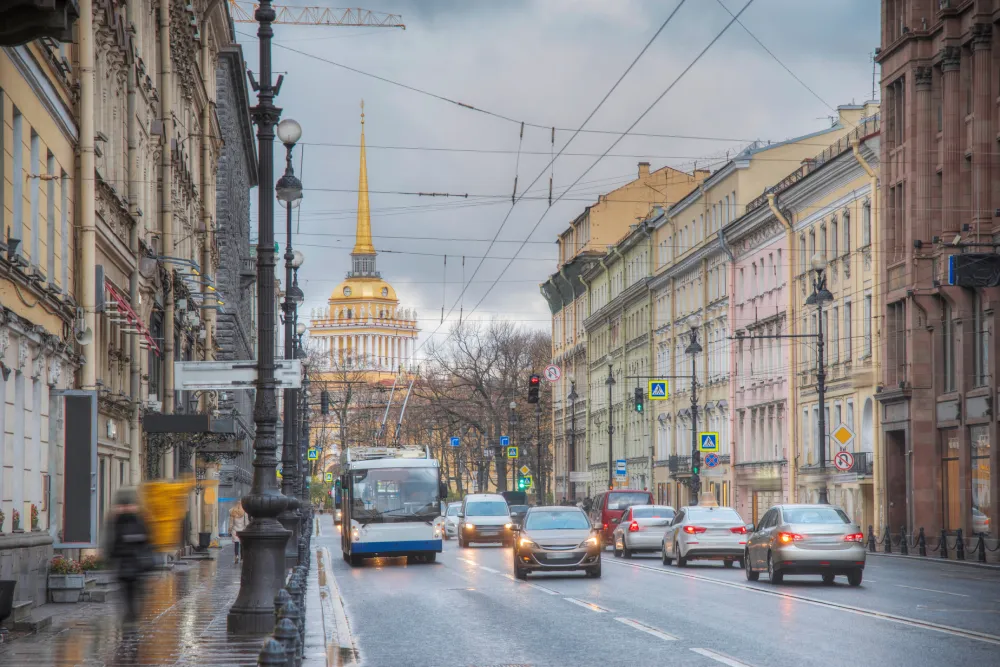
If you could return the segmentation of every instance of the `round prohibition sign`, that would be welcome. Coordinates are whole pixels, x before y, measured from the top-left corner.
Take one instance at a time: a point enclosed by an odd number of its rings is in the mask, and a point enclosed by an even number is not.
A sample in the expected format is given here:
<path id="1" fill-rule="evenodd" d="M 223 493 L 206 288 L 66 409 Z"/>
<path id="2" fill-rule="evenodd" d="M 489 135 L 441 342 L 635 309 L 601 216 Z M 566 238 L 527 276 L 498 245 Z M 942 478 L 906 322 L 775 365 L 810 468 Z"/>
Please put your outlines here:
<path id="1" fill-rule="evenodd" d="M 837 453 L 834 460 L 834 464 L 837 469 L 843 471 L 849 471 L 854 465 L 854 457 L 850 452 L 842 451 Z"/>
<path id="2" fill-rule="evenodd" d="M 544 370 L 544 375 L 546 379 L 550 382 L 555 382 L 559 380 L 561 376 L 561 371 L 559 367 L 553 364 L 548 366 Z"/>

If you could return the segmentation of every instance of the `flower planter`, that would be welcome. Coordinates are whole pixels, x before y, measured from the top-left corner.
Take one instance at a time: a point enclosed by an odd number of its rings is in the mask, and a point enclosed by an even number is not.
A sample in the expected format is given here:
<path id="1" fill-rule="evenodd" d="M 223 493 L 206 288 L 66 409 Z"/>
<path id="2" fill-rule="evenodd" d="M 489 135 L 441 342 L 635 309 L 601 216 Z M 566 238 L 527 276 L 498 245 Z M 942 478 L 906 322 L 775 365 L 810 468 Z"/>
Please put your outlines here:
<path id="1" fill-rule="evenodd" d="M 49 574 L 48 579 L 48 587 L 52 602 L 67 602 L 74 603 L 79 601 L 80 595 L 85 586 L 85 574 Z"/>

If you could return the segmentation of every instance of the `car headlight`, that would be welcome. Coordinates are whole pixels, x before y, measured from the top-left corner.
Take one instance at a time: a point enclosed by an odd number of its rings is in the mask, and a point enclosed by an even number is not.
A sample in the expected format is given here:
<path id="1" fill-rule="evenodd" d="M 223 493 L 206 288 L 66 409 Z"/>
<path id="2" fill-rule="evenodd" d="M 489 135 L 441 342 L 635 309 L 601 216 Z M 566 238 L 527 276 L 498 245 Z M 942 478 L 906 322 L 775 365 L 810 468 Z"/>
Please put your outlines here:
<path id="1" fill-rule="evenodd" d="M 470 523 L 466 523 L 465 525 L 465 529 L 467 530 L 471 530 L 475 528 L 475 525 Z"/>
<path id="2" fill-rule="evenodd" d="M 357 529 L 353 529 L 352 532 L 352 541 L 356 541 L 355 542 L 359 541 L 360 537 L 360 535 Z"/>
<path id="3" fill-rule="evenodd" d="M 511 529 L 513 526 L 513 524 L 509 522 L 504 525 L 505 529 Z"/>
<path id="4" fill-rule="evenodd" d="M 586 548 L 589 547 L 596 547 L 600 545 L 599 539 L 595 536 L 591 536 L 578 546 Z"/>
<path id="5" fill-rule="evenodd" d="M 533 541 L 527 538 L 521 538 L 519 541 L 519 546 L 528 548 L 532 548 L 537 547 L 537 544 Z"/>

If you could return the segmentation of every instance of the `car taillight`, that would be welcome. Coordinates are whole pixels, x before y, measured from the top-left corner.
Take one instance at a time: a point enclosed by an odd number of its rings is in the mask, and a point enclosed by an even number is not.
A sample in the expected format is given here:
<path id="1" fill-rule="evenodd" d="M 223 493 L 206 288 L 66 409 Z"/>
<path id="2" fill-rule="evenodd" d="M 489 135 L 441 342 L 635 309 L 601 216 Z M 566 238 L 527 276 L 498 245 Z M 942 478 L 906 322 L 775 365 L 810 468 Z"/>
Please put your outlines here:
<path id="1" fill-rule="evenodd" d="M 629 528 L 629 532 L 635 532 L 639 531 L 639 524 L 635 521 L 634 521 L 630 523 Z"/>
<path id="2" fill-rule="evenodd" d="M 706 532 L 706 528 L 704 527 L 688 525 L 683 528 L 684 532 L 688 534 L 698 534 Z"/>
<path id="3" fill-rule="evenodd" d="M 786 532 L 778 532 L 778 539 L 781 543 L 786 544 L 791 543 L 795 541 L 800 541 L 805 539 L 805 536 L 799 534 Z"/>
<path id="4" fill-rule="evenodd" d="M 735 534 L 739 534 L 743 535 L 747 534 L 747 531 L 745 526 L 738 526 L 740 527 L 736 527 L 730 528 L 730 531 Z"/>
<path id="5" fill-rule="evenodd" d="M 844 537 L 844 542 L 856 542 L 860 543 L 864 541 L 864 537 L 863 533 L 858 532 L 858 533 L 849 534 Z"/>
<path id="6" fill-rule="evenodd" d="M 604 530 L 606 531 L 608 527 L 608 523 L 605 522 L 603 525 Z"/>

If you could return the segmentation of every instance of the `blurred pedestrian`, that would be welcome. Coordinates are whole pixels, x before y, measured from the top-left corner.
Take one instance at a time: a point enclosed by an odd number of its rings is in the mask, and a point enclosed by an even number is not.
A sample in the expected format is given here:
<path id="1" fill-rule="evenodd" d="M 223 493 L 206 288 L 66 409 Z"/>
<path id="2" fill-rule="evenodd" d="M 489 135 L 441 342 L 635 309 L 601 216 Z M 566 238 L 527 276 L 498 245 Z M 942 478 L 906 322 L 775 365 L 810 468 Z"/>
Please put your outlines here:
<path id="1" fill-rule="evenodd" d="M 242 505 L 241 501 L 238 501 L 235 507 L 230 510 L 230 534 L 232 538 L 234 546 L 234 564 L 238 564 L 241 559 L 241 545 L 238 533 L 246 529 L 249 524 L 249 517 Z"/>
<path id="2" fill-rule="evenodd" d="M 105 551 L 116 570 L 125 595 L 125 623 L 133 623 L 138 620 L 141 595 L 141 576 L 152 568 L 153 558 L 148 530 L 139 505 L 138 491 L 133 488 L 122 488 L 116 492 L 109 518 L 106 547 Z"/>

